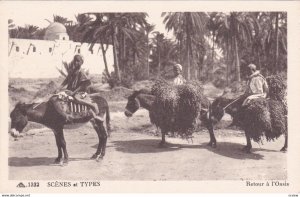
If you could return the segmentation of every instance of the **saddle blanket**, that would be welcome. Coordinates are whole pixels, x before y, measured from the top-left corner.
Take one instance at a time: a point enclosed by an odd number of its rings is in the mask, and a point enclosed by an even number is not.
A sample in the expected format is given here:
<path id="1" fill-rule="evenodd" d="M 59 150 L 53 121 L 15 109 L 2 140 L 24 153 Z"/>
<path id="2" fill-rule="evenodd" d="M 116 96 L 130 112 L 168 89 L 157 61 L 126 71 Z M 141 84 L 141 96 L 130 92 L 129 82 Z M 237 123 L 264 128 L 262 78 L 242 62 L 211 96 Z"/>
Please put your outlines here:
<path id="1" fill-rule="evenodd" d="M 71 95 L 69 91 L 63 91 L 56 94 L 57 95 L 59 100 L 62 101 L 61 103 L 63 110 L 70 114 L 70 113 L 74 114 L 75 113 L 81 113 L 81 115 L 86 115 L 86 114 L 90 109 L 90 107 L 88 105 L 80 103 L 78 100 L 78 99 L 83 100 L 87 100 L 85 101 L 90 102 L 90 98 L 89 98 L 87 93 L 85 92 L 81 92 L 77 93 L 74 97 L 72 96 Z"/>

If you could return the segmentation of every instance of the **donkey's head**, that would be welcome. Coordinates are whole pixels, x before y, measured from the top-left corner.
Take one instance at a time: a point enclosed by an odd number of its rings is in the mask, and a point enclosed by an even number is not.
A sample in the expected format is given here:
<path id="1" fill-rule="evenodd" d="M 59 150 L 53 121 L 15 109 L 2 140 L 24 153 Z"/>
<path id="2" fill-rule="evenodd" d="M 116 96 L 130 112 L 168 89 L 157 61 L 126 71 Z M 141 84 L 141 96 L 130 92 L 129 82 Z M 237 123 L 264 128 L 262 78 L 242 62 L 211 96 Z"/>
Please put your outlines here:
<path id="1" fill-rule="evenodd" d="M 212 121 L 214 122 L 212 123 L 216 123 L 221 120 L 225 113 L 225 110 L 223 109 L 224 105 L 224 102 L 222 97 L 217 97 L 219 98 L 216 98 L 213 102 L 211 106 L 210 116 Z"/>
<path id="2" fill-rule="evenodd" d="M 10 114 L 11 121 L 11 125 L 10 132 L 13 137 L 17 137 L 23 130 L 27 124 L 28 122 L 26 111 L 26 104 L 22 103 L 18 103 L 15 107 Z"/>
<path id="3" fill-rule="evenodd" d="M 128 97 L 128 101 L 126 106 L 125 108 L 125 112 L 124 112 L 127 117 L 131 117 L 139 108 L 140 107 L 140 103 L 138 99 L 137 98 L 137 97 L 140 93 L 140 91 L 134 91 L 133 94 L 132 94 Z"/>

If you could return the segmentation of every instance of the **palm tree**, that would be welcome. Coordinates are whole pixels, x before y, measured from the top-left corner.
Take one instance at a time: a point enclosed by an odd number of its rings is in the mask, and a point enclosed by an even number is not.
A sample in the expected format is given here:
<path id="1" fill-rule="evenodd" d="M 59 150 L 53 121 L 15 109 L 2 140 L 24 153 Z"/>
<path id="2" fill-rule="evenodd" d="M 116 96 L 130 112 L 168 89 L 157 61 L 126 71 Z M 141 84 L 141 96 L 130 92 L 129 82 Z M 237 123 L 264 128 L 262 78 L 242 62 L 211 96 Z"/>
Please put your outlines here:
<path id="1" fill-rule="evenodd" d="M 126 42 L 130 41 L 131 44 L 135 43 L 138 33 L 137 28 L 141 28 L 146 22 L 145 18 L 148 16 L 144 13 L 86 13 L 88 14 L 96 16 L 96 20 L 94 22 L 88 21 L 84 27 L 85 30 L 86 28 L 85 39 L 90 39 L 90 43 L 100 42 L 102 48 L 102 52 L 106 53 L 102 44 L 105 40 L 113 45 L 114 68 L 117 79 L 117 81 L 121 82 L 120 61 L 125 56 Z"/>
<path id="2" fill-rule="evenodd" d="M 195 35 L 203 35 L 204 37 L 205 25 L 207 17 L 206 13 L 200 12 L 172 12 L 168 13 L 162 13 L 162 17 L 164 17 L 163 23 L 164 21 L 166 28 L 168 31 L 172 30 L 177 39 L 181 46 L 182 48 L 183 46 L 182 44 L 185 40 L 185 48 L 186 52 L 185 56 L 186 57 L 181 59 L 185 59 L 185 70 L 188 81 L 191 77 L 191 67 L 192 67 L 191 63 L 191 59 L 193 59 L 193 52 L 192 54 L 193 48 L 192 50 L 193 46 L 192 40 Z"/>
<path id="3" fill-rule="evenodd" d="M 252 27 L 254 27 L 249 24 L 252 24 L 253 20 L 249 17 L 248 18 L 247 13 L 237 12 L 231 12 L 230 14 L 225 16 L 218 32 L 217 39 L 222 42 L 226 42 L 226 48 L 227 52 L 225 53 L 229 54 L 232 53 L 234 58 L 233 62 L 235 63 L 236 79 L 237 81 L 241 81 L 240 62 L 240 56 L 239 52 L 241 48 L 242 45 L 246 43 L 251 43 L 252 39 Z"/>
<path id="4" fill-rule="evenodd" d="M 147 78 L 149 78 L 150 74 L 149 58 L 150 54 L 150 45 L 149 38 L 150 40 L 149 36 L 150 34 L 154 29 L 155 25 L 149 25 L 145 26 L 144 30 L 145 30 L 147 42 L 147 63 L 146 61 L 147 65 Z"/>
<path id="5" fill-rule="evenodd" d="M 167 72 L 166 68 L 178 60 L 178 47 L 175 42 L 170 39 L 164 38 L 162 33 L 157 32 L 153 32 L 156 36 L 150 40 L 152 40 L 153 47 L 151 57 L 150 57 L 152 61 L 152 66 L 150 67 L 157 67 L 157 74 L 162 74 L 160 75 L 166 76 Z"/>
<path id="6" fill-rule="evenodd" d="M 161 63 L 162 54 L 161 56 L 162 50 L 162 45 L 164 38 L 164 34 L 156 31 L 157 32 L 152 32 L 155 34 L 154 43 L 156 47 L 158 60 L 157 63 L 157 67 L 158 65 L 157 75 L 160 76 L 161 72 L 161 65 L 162 61 Z"/>
<path id="7" fill-rule="evenodd" d="M 53 15 L 53 22 L 57 22 L 62 24 L 65 25 L 70 21 L 66 18 L 58 15 Z"/>
<path id="8" fill-rule="evenodd" d="M 85 14 L 80 14 L 76 16 L 77 24 L 78 22 L 77 30 L 81 33 L 80 38 L 81 42 L 86 42 L 91 44 L 90 46 L 90 50 L 92 50 L 94 45 L 99 42 L 101 48 L 103 60 L 105 68 L 105 72 L 106 74 L 109 78 L 111 77 L 109 72 L 107 63 L 106 52 L 108 49 L 109 43 L 108 39 L 108 35 L 104 32 L 100 32 L 99 29 L 100 28 L 105 25 L 104 24 L 104 14 L 100 13 L 89 13 Z M 94 20 L 89 16 L 92 15 L 96 18 Z M 105 48 L 104 44 L 106 44 Z"/>
<path id="9" fill-rule="evenodd" d="M 214 60 L 215 44 L 216 36 L 220 27 L 222 23 L 223 18 L 223 14 L 221 13 L 215 12 L 211 12 L 213 13 L 209 13 L 209 19 L 206 25 L 207 28 L 210 32 L 212 43 L 212 63 Z"/>
<path id="10" fill-rule="evenodd" d="M 257 31 L 255 31 L 254 41 L 252 45 L 252 50 L 255 51 L 260 65 L 264 65 L 264 69 L 268 72 L 276 73 L 280 70 L 278 62 L 279 60 L 282 61 L 283 57 L 287 54 L 287 38 L 286 17 L 286 13 L 282 12 L 260 12 L 255 15 L 255 17 L 259 27 Z M 281 62 L 285 65 L 286 65 L 286 62 Z M 281 58 L 278 57 L 281 56 Z"/>

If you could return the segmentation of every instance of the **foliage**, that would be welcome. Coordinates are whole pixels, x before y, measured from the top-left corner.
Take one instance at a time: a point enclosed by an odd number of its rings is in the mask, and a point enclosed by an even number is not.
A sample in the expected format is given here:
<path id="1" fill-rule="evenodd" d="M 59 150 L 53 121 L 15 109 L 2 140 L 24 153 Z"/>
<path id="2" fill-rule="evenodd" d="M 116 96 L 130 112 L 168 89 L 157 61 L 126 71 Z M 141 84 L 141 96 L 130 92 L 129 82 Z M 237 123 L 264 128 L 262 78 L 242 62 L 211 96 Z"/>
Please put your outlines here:
<path id="1" fill-rule="evenodd" d="M 164 34 L 155 30 L 154 25 L 150 25 L 147 21 L 147 13 L 140 12 L 132 13 L 104 13 L 94 12 L 92 13 L 83 13 L 76 15 L 76 21 L 72 21 L 62 16 L 54 15 L 52 21 L 60 22 L 65 25 L 71 40 L 90 43 L 90 50 L 93 50 L 95 43 L 100 44 L 99 50 L 101 50 L 103 59 L 98 60 L 104 62 L 107 81 L 111 81 L 111 84 L 130 86 L 131 81 L 160 77 L 170 77 L 173 63 L 180 63 L 183 67 L 183 73 L 186 78 L 212 82 L 219 87 L 229 86 L 236 81 L 246 80 L 245 68 L 250 63 L 254 63 L 265 76 L 287 72 L 287 12 L 232 12 L 228 13 L 218 12 L 174 12 L 162 13 L 163 21 L 167 30 L 173 33 L 175 39 L 166 38 Z M 14 25 L 13 20 L 9 19 L 8 24 L 9 37 L 13 38 L 34 39 L 43 39 L 45 29 L 30 25 L 22 27 Z M 106 53 L 109 47 L 113 47 L 114 69 L 114 76 L 109 76 Z"/>
<path id="2" fill-rule="evenodd" d="M 156 97 L 152 107 L 152 112 L 159 118 L 155 118 L 155 124 L 162 129 L 162 131 L 167 133 L 171 132 L 184 138 L 190 138 L 195 130 L 197 126 L 197 121 L 200 115 L 201 107 L 201 103 L 204 98 L 203 91 L 202 87 L 200 83 L 196 81 L 188 81 L 186 84 L 177 86 L 169 83 L 162 79 L 158 79 L 152 88 L 152 92 Z"/>

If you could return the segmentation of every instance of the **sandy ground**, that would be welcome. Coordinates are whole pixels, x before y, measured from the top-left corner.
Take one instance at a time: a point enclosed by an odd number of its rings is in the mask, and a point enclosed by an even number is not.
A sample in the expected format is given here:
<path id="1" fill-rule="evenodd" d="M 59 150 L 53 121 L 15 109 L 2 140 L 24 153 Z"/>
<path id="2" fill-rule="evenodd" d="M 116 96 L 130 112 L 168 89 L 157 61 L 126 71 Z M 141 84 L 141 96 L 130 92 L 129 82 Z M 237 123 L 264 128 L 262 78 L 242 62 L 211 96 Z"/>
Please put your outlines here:
<path id="1" fill-rule="evenodd" d="M 92 127 L 88 124 L 78 129 L 66 130 L 65 134 L 70 160 L 67 166 L 54 165 L 53 162 L 57 155 L 57 149 L 52 131 L 46 128 L 41 128 L 29 130 L 24 137 L 15 140 L 10 136 L 9 143 L 9 179 L 44 180 L 251 180 L 278 180 L 287 178 L 286 154 L 279 151 L 284 143 L 283 136 L 275 141 L 260 145 L 253 143 L 253 151 L 250 155 L 240 151 L 245 144 L 245 138 L 242 132 L 234 130 L 220 129 L 215 132 L 218 143 L 216 149 L 206 146 L 210 138 L 206 130 L 194 134 L 193 142 L 176 138 L 166 138 L 169 143 L 167 148 L 159 148 L 160 136 L 155 135 L 156 128 L 149 123 L 148 112 L 140 109 L 132 118 L 128 119 L 120 112 L 112 113 L 111 123 L 113 131 L 108 141 L 106 155 L 104 159 L 99 162 L 89 159 L 96 150 L 97 144 L 97 136 Z"/>

